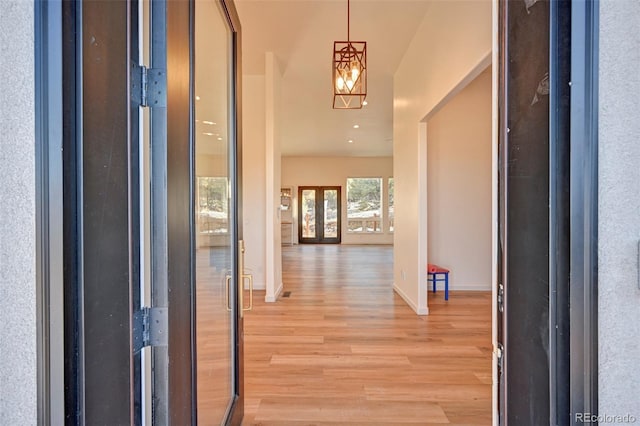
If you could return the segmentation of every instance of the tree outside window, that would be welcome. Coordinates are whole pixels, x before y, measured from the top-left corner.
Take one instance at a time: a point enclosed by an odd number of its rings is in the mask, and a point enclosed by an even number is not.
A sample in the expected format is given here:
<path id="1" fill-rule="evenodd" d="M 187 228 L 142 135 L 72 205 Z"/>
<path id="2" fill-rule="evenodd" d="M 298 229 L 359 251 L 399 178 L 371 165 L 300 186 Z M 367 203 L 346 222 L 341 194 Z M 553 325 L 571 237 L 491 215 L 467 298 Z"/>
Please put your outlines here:
<path id="1" fill-rule="evenodd" d="M 225 177 L 198 177 L 198 229 L 201 234 L 228 234 L 228 179 Z"/>
<path id="2" fill-rule="evenodd" d="M 347 226 L 348 232 L 361 233 L 382 232 L 381 208 L 382 192 L 382 178 L 347 178 Z"/>

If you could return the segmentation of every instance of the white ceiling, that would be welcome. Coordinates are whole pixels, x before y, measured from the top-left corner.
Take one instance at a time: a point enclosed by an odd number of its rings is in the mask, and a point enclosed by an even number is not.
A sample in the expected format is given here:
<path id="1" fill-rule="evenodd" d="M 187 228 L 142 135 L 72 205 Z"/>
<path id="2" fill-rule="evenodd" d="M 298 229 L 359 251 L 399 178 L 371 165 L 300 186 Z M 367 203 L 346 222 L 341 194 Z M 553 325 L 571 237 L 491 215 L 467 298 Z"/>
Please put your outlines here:
<path id="1" fill-rule="evenodd" d="M 355 0 L 351 2 L 351 41 L 367 41 L 368 73 L 367 105 L 361 110 L 332 110 L 332 96 L 331 67 L 333 42 L 345 40 L 347 35 L 347 0 L 235 0 L 242 27 L 242 65 L 244 74 L 264 74 L 265 52 L 274 52 L 283 74 L 281 152 L 285 156 L 392 156 L 393 75 L 428 7 L 429 1 L 379 0 Z"/>
<path id="2" fill-rule="evenodd" d="M 229 81 L 228 72 L 228 58 L 224 61 L 229 45 L 229 32 L 226 20 L 215 3 L 210 1 L 204 1 L 196 3 L 195 26 L 195 92 L 196 96 L 195 111 L 195 133 L 196 155 L 213 155 L 225 157 L 228 149 L 228 98 L 219 94 L 226 93 Z"/>

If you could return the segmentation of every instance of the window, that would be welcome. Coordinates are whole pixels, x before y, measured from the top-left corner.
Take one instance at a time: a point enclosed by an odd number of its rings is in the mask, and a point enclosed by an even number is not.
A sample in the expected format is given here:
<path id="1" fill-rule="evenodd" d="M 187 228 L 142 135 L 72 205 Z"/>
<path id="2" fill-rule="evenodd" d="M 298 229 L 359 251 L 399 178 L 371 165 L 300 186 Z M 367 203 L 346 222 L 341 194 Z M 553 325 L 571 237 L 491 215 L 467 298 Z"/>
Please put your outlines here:
<path id="1" fill-rule="evenodd" d="M 382 194 L 382 178 L 347 178 L 347 231 L 353 233 L 369 233 L 382 232 L 382 225 L 381 216 L 382 210 L 381 206 Z"/>
<path id="2" fill-rule="evenodd" d="M 198 177 L 198 230 L 200 234 L 218 235 L 228 234 L 228 181 L 226 177 Z"/>
<path id="3" fill-rule="evenodd" d="M 394 232 L 394 178 L 392 177 L 388 179 L 388 204 L 389 232 Z"/>

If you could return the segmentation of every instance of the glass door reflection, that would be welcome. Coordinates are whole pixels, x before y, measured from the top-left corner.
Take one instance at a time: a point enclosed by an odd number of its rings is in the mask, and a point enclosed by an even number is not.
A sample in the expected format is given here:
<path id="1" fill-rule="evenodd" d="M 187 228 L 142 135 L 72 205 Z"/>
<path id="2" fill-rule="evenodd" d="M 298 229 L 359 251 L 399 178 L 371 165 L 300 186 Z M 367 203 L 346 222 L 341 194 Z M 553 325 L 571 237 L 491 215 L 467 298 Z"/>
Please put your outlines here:
<path id="1" fill-rule="evenodd" d="M 211 425 L 225 423 L 235 394 L 234 383 L 233 331 L 234 315 L 229 297 L 229 286 L 234 284 L 232 264 L 234 247 L 230 213 L 230 133 L 229 129 L 230 108 L 231 31 L 218 1 L 197 1 L 195 5 L 195 117 L 194 129 L 195 149 L 195 213 L 196 245 L 195 249 L 196 279 L 196 328 L 197 406 L 199 424 Z"/>
<path id="2" fill-rule="evenodd" d="M 315 190 L 302 190 L 302 197 L 301 195 L 302 203 L 301 209 L 302 229 L 302 238 L 316 238 L 316 226 L 315 222 L 316 216 L 315 207 L 316 203 Z"/>
<path id="3" fill-rule="evenodd" d="M 325 189 L 324 192 L 323 205 L 324 209 L 324 238 L 338 238 L 338 191 L 335 189 Z"/>

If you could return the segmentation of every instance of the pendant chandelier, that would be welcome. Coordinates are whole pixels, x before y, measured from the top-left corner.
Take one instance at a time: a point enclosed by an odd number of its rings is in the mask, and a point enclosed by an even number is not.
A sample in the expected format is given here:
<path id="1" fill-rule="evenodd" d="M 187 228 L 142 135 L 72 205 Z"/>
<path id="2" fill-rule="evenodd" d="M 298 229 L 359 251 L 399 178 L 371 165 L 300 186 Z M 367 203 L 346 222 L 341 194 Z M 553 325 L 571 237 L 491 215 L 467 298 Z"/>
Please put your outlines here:
<path id="1" fill-rule="evenodd" d="M 356 42 L 350 40 L 350 0 L 347 0 L 347 41 L 334 41 L 333 64 L 333 76 L 332 80 L 333 90 L 333 109 L 361 109 L 365 100 L 367 93 L 366 43 L 361 41 Z"/>

